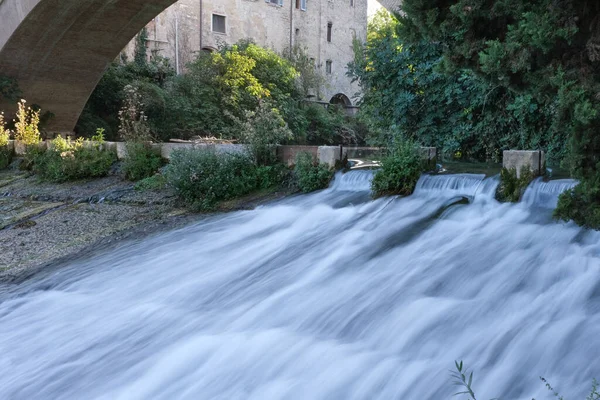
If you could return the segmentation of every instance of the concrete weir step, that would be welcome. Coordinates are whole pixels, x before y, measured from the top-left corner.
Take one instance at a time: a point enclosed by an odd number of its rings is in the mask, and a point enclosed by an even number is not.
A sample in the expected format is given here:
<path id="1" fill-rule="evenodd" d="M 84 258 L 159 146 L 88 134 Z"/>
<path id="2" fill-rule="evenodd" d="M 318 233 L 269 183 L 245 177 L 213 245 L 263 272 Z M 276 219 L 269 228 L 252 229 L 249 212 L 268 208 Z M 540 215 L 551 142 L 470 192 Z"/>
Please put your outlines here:
<path id="1" fill-rule="evenodd" d="M 543 174 L 545 170 L 545 153 L 540 150 L 535 150 L 531 151 L 525 150 L 507 150 L 503 152 L 503 168 L 510 169 L 515 169 L 518 177 L 519 177 L 523 168 L 527 168 L 532 172 L 534 176 L 539 176 Z"/>

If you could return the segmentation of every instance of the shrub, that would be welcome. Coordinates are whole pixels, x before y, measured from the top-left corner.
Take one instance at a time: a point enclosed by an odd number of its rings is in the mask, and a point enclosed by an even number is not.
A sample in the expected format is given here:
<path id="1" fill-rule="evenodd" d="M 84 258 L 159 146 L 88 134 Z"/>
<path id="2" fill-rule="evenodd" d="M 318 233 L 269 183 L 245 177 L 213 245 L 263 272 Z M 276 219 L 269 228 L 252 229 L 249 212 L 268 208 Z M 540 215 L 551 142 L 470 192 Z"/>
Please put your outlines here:
<path id="1" fill-rule="evenodd" d="M 201 211 L 205 211 L 214 209 L 218 201 L 231 199 L 251 192 L 258 187 L 257 168 L 248 156 L 237 154 L 218 154 L 213 151 L 201 149 L 181 149 L 173 152 L 170 163 L 166 169 L 165 174 L 168 184 L 174 188 L 180 197 L 194 208 Z"/>
<path id="2" fill-rule="evenodd" d="M 305 193 L 327 188 L 333 176 L 333 171 L 325 164 L 319 164 L 314 162 L 311 153 L 301 152 L 296 156 L 296 163 L 294 171 L 298 186 L 301 191 Z"/>
<path id="3" fill-rule="evenodd" d="M 26 100 L 21 100 L 18 104 L 18 108 L 15 123 L 15 139 L 26 146 L 31 146 L 36 145 L 41 142 L 41 138 L 39 130 L 40 115 L 40 111 L 35 111 L 30 107 L 26 107 Z"/>
<path id="4" fill-rule="evenodd" d="M 143 179 L 139 181 L 135 184 L 134 189 L 139 191 L 154 190 L 158 190 L 166 188 L 167 182 L 164 175 L 158 174 L 153 175 L 153 176 Z"/>
<path id="5" fill-rule="evenodd" d="M 266 189 L 287 184 L 289 184 L 291 177 L 291 171 L 282 164 L 273 164 L 275 165 L 263 166 L 256 166 L 257 187 L 260 189 Z"/>
<path id="6" fill-rule="evenodd" d="M 55 182 L 62 182 L 88 178 L 94 178 L 108 175 L 112 165 L 116 160 L 116 155 L 114 151 L 103 150 L 100 141 L 85 141 L 81 138 L 73 142 L 69 139 L 64 139 L 59 136 L 52 143 L 49 149 L 45 151 L 38 151 L 33 153 L 33 170 L 37 174 L 44 180 Z"/>
<path id="7" fill-rule="evenodd" d="M 283 118 L 278 110 L 266 102 L 262 102 L 255 112 L 246 112 L 246 120 L 240 124 L 240 135 L 253 159 L 256 165 L 272 165 L 277 162 L 276 153 L 276 146 L 285 140 L 291 138 L 292 134 Z"/>
<path id="8" fill-rule="evenodd" d="M 4 119 L 4 114 L 0 112 L 0 169 L 6 168 L 10 163 L 12 159 L 12 151 L 9 147 L 10 131 L 6 127 Z"/>
<path id="9" fill-rule="evenodd" d="M 423 169 L 421 157 L 416 146 L 412 141 L 405 140 L 401 140 L 394 143 L 388 150 L 388 155 L 381 160 L 381 169 L 377 171 L 372 182 L 371 187 L 374 197 L 390 195 L 408 195 L 412 194 Z"/>
<path id="10" fill-rule="evenodd" d="M 600 178 L 594 181 L 590 180 L 582 180 L 576 187 L 561 194 L 558 201 L 557 207 L 554 212 L 554 217 L 560 220 L 568 221 L 572 220 L 579 225 L 588 228 L 600 230 Z"/>
<path id="11" fill-rule="evenodd" d="M 146 116 L 142 110 L 141 96 L 136 88 L 128 84 L 124 89 L 125 95 L 123 106 L 119 112 L 119 133 L 122 139 L 128 142 L 141 142 L 150 141 L 152 138 Z"/>
<path id="12" fill-rule="evenodd" d="M 122 170 L 127 180 L 136 181 L 153 176 L 163 164 L 163 159 L 156 149 L 155 150 L 150 142 L 126 142 L 126 156 L 123 162 Z"/>
<path id="13" fill-rule="evenodd" d="M 519 178 L 515 168 L 509 170 L 505 168 L 502 169 L 500 175 L 500 183 L 496 192 L 496 199 L 501 202 L 518 202 L 522 197 L 529 184 L 530 184 L 534 177 L 530 169 L 526 167 L 522 167 Z"/>

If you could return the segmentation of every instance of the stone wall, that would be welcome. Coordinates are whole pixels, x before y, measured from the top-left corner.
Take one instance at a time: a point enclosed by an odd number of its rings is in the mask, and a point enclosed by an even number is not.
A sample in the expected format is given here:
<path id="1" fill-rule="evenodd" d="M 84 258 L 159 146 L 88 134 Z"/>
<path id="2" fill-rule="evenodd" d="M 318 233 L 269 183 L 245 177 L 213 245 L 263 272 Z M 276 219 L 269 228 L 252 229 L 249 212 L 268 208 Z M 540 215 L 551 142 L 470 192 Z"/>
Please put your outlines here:
<path id="1" fill-rule="evenodd" d="M 297 155 L 302 152 L 306 152 L 312 155 L 315 162 L 323 163 L 333 167 L 337 164 L 335 163 L 347 156 L 350 158 L 362 158 L 372 156 L 380 156 L 383 149 L 371 147 L 352 147 L 328 146 L 311 146 L 286 145 L 277 147 L 276 151 L 278 159 L 286 165 L 293 166 Z M 158 143 L 153 145 L 163 158 L 169 160 L 173 152 L 178 149 L 193 148 L 201 148 L 222 153 L 238 154 L 247 152 L 247 147 L 242 144 L 204 144 L 182 143 Z M 118 159 L 122 159 L 126 157 L 126 146 L 124 142 L 105 142 L 105 148 L 116 151 Z M 421 147 L 423 160 L 433 160 L 436 153 L 435 148 Z M 14 148 L 17 155 L 22 155 L 26 149 L 22 146 L 15 146 L 13 140 L 8 145 Z M 45 148 L 51 146 L 51 141 L 40 142 L 40 147 Z"/>

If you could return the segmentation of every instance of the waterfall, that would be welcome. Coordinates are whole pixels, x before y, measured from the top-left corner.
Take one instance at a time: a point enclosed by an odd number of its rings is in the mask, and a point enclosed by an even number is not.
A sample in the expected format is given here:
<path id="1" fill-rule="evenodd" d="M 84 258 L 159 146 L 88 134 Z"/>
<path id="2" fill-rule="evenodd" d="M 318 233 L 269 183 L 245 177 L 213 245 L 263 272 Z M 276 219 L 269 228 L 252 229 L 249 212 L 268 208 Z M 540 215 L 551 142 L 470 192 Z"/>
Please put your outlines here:
<path id="1" fill-rule="evenodd" d="M 523 202 L 528 205 L 543 208 L 554 209 L 557 205 L 559 195 L 577 185 L 578 181 L 570 179 L 563 179 L 544 182 L 542 178 L 538 178 L 530 184 L 525 193 L 523 198 Z"/>
<path id="2" fill-rule="evenodd" d="M 600 352 L 600 234 L 549 220 L 532 220 L 537 208 L 491 201 L 499 180 L 481 175 L 422 176 L 414 196 L 368 200 L 370 171 L 353 171 L 337 177 L 330 189 L 245 211 L 215 216 L 182 229 L 132 241 L 68 263 L 17 286 L 0 286 L 0 399 L 247 399 L 252 400 L 299 399 L 450 399 L 457 389 L 451 382 L 448 370 L 461 358 L 475 372 L 473 385 L 478 398 L 524 399 L 549 397 L 538 377 L 543 375 L 567 398 L 584 398 L 593 378 L 600 378 L 600 365 L 594 361 Z M 556 194 L 575 182 L 533 183 L 525 197 L 525 203 L 546 204 L 543 196 Z M 464 195 L 475 200 L 448 207 L 450 199 Z"/>

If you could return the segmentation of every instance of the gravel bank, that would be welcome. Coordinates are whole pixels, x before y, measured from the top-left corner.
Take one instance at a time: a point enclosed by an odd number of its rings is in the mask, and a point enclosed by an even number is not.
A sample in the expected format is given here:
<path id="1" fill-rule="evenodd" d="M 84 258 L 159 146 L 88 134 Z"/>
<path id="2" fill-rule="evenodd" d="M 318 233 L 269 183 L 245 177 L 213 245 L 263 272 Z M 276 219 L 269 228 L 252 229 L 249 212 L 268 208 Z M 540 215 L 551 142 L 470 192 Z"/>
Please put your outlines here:
<path id="1" fill-rule="evenodd" d="M 89 181 L 61 184 L 42 183 L 34 176 L 16 172 L 1 172 L 0 177 L 0 283 L 17 283 L 42 270 L 58 265 L 66 260 L 83 256 L 101 248 L 116 244 L 120 241 L 141 238 L 160 231 L 174 229 L 200 220 L 206 216 L 201 214 L 191 214 L 177 201 L 173 192 L 167 189 L 140 191 L 135 190 L 133 184 L 114 176 Z M 276 192 L 254 194 L 238 201 L 223 204 L 222 211 L 248 209 L 288 194 Z"/>

